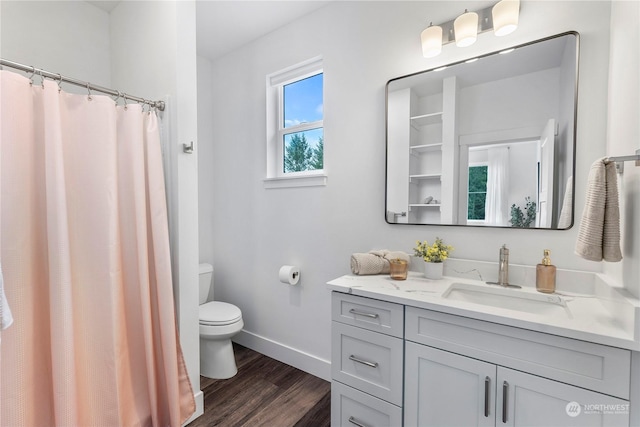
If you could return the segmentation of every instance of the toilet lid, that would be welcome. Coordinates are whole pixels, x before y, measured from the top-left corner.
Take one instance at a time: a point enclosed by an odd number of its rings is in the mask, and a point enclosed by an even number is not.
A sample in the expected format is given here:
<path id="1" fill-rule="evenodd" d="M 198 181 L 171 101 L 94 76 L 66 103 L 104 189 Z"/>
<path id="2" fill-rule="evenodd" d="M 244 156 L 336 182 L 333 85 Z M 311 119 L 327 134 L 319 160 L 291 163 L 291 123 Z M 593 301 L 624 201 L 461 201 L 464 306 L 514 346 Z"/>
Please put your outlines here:
<path id="1" fill-rule="evenodd" d="M 241 319 L 241 312 L 239 308 L 234 305 L 228 303 L 215 301 L 212 301 L 199 306 L 199 320 L 200 324 L 215 326 L 231 324 Z"/>

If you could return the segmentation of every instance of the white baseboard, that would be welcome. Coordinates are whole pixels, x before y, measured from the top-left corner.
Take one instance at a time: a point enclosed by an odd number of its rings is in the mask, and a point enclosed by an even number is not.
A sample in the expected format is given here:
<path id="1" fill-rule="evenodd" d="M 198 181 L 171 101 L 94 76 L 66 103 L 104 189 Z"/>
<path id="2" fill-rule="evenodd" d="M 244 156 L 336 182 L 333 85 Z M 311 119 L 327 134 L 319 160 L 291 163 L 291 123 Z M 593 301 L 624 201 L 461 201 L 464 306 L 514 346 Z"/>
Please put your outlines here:
<path id="1" fill-rule="evenodd" d="M 331 381 L 331 362 L 310 354 L 245 330 L 244 329 L 239 333 L 233 337 L 233 341 L 241 345 L 299 369 L 327 381 Z"/>
<path id="2" fill-rule="evenodd" d="M 203 415 L 204 411 L 204 396 L 202 391 L 198 390 L 194 395 L 196 407 L 196 409 L 194 413 L 183 425 L 183 427 L 202 415 Z"/>

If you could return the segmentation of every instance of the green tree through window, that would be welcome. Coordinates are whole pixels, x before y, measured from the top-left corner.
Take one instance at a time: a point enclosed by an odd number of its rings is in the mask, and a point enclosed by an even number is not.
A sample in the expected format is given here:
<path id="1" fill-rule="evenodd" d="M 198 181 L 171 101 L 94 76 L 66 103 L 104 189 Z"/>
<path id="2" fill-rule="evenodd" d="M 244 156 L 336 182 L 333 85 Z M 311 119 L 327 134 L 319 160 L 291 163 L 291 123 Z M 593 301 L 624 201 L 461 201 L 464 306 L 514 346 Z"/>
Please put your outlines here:
<path id="1" fill-rule="evenodd" d="M 286 153 L 284 159 L 284 172 L 297 172 L 307 170 L 312 154 L 311 150 L 303 132 L 290 135 L 290 138 L 285 137 L 285 151 Z"/>
<path id="2" fill-rule="evenodd" d="M 318 141 L 317 146 L 311 149 L 312 155 L 310 162 L 310 170 L 318 170 L 323 169 L 323 161 L 324 157 L 323 150 L 323 137 L 320 137 Z"/>
<path id="3" fill-rule="evenodd" d="M 486 166 L 470 166 L 469 169 L 468 196 L 468 220 L 485 220 L 485 206 L 487 186 L 487 171 L 488 167 Z"/>

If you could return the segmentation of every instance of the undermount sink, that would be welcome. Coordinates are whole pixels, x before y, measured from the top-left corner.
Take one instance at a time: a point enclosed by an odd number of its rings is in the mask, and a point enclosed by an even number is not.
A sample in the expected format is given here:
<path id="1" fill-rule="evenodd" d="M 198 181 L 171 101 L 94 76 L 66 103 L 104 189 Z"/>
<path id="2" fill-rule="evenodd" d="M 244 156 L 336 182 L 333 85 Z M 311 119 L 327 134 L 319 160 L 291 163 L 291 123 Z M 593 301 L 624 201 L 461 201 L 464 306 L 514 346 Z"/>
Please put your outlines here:
<path id="1" fill-rule="evenodd" d="M 557 295 L 527 292 L 522 290 L 486 285 L 478 285 L 463 283 L 452 283 L 442 296 L 444 298 L 450 300 L 472 303 L 487 306 L 547 316 L 560 316 L 568 318 L 572 317 L 565 299 Z"/>

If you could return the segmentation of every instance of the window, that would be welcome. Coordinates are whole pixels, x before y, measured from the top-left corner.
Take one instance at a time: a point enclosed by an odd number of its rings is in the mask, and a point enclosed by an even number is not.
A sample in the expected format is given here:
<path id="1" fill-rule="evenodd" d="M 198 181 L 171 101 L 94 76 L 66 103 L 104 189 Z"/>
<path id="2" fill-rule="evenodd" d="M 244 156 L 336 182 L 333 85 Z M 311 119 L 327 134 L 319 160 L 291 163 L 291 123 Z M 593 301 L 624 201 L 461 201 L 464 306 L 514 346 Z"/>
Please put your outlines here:
<path id="1" fill-rule="evenodd" d="M 487 187 L 487 165 L 469 165 L 468 198 L 468 213 L 467 218 L 470 222 L 475 221 L 483 222 L 485 219 L 485 206 Z"/>
<path id="2" fill-rule="evenodd" d="M 297 172 L 323 169 L 323 101 L 323 74 L 319 73 L 313 76 L 284 85 L 282 89 L 282 99 L 283 123 L 279 132 L 282 136 L 278 139 L 283 143 L 283 173 Z"/>
<path id="3" fill-rule="evenodd" d="M 324 77 L 321 58 L 314 59 L 278 72 L 267 77 L 267 176 L 265 187 L 282 187 L 316 185 L 326 185 L 324 150 L 324 128 L 323 124 L 324 110 L 323 96 L 324 88 Z M 293 184 L 292 179 L 298 181 Z"/>

